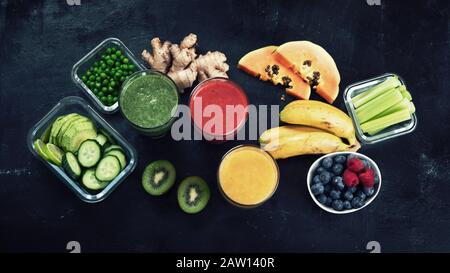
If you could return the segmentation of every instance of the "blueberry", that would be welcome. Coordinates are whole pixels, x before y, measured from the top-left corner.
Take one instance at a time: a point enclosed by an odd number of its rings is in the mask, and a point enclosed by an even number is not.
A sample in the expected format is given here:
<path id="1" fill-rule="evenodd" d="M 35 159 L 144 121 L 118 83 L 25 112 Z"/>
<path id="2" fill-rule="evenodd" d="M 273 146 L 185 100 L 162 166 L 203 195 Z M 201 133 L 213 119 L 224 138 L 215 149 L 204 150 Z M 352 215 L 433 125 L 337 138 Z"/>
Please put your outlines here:
<path id="1" fill-rule="evenodd" d="M 346 200 L 351 201 L 353 198 L 354 197 L 352 192 L 349 190 L 345 192 L 344 197 Z"/>
<path id="2" fill-rule="evenodd" d="M 364 205 L 362 200 L 358 197 L 354 197 L 351 203 L 351 204 L 353 208 L 359 208 L 363 206 Z"/>
<path id="3" fill-rule="evenodd" d="M 328 184 L 324 186 L 324 193 L 330 193 L 333 188 L 331 184 Z"/>
<path id="4" fill-rule="evenodd" d="M 329 172 L 325 171 L 323 172 L 319 175 L 320 179 L 323 184 L 328 184 L 331 180 L 331 174 Z"/>
<path id="5" fill-rule="evenodd" d="M 343 204 L 344 209 L 348 210 L 352 208 L 352 206 L 350 202 L 351 201 L 344 201 Z"/>
<path id="6" fill-rule="evenodd" d="M 336 190 L 332 190 L 330 193 L 330 197 L 335 200 L 340 198 L 341 196 L 341 192 Z"/>
<path id="7" fill-rule="evenodd" d="M 356 187 L 352 187 L 348 189 L 351 193 L 355 193 L 357 189 Z"/>
<path id="8" fill-rule="evenodd" d="M 332 208 L 335 210 L 339 211 L 343 211 L 342 210 L 344 206 L 343 202 L 341 201 L 343 200 L 334 200 L 332 204 Z"/>
<path id="9" fill-rule="evenodd" d="M 327 197 L 326 202 L 325 200 L 325 205 L 329 207 L 330 206 L 331 206 L 333 200 L 331 199 L 333 198 Z"/>
<path id="10" fill-rule="evenodd" d="M 370 187 L 372 188 L 364 188 L 363 191 L 366 196 L 369 197 L 374 195 L 375 191 L 374 187 Z"/>
<path id="11" fill-rule="evenodd" d="M 336 163 L 340 163 L 341 164 L 345 163 L 347 159 L 345 155 L 339 155 L 335 157 L 334 160 Z"/>
<path id="12" fill-rule="evenodd" d="M 326 169 L 330 169 L 332 167 L 333 163 L 333 159 L 330 157 L 325 158 L 322 162 L 322 167 L 324 167 Z"/>
<path id="13" fill-rule="evenodd" d="M 366 160 L 362 160 L 362 161 L 364 165 L 365 169 L 370 168 L 371 168 L 371 167 L 370 163 Z"/>
<path id="14" fill-rule="evenodd" d="M 326 204 L 327 196 L 323 194 L 320 194 L 317 198 L 317 199 L 320 203 L 325 205 Z"/>
<path id="15" fill-rule="evenodd" d="M 313 184 L 311 187 L 311 192 L 315 195 L 319 195 L 323 193 L 324 191 L 324 186 L 322 184 L 318 183 L 319 184 Z"/>
<path id="16" fill-rule="evenodd" d="M 336 186 L 340 183 L 344 182 L 343 181 L 342 177 L 338 176 L 335 176 L 334 178 L 333 176 L 332 183 L 335 187 Z"/>
<path id="17" fill-rule="evenodd" d="M 333 173 L 336 175 L 341 175 L 344 169 L 343 165 L 341 164 L 335 164 L 332 168 Z"/>
<path id="18" fill-rule="evenodd" d="M 359 191 L 355 194 L 355 197 L 357 197 L 361 199 L 363 202 L 366 198 L 366 195 L 363 193 L 365 192 Z"/>
<path id="19" fill-rule="evenodd" d="M 318 167 L 316 170 L 316 174 L 320 174 L 325 171 L 326 171 L 325 168 L 321 167 Z"/>
<path id="20" fill-rule="evenodd" d="M 374 180 L 374 184 L 378 184 L 379 182 L 379 178 L 376 174 Z"/>
<path id="21" fill-rule="evenodd" d="M 343 182 L 341 182 L 337 184 L 335 188 L 340 191 L 343 191 L 345 188 L 345 186 Z"/>
<path id="22" fill-rule="evenodd" d="M 321 183 L 321 181 L 319 175 L 315 175 L 312 182 L 314 184 Z"/>

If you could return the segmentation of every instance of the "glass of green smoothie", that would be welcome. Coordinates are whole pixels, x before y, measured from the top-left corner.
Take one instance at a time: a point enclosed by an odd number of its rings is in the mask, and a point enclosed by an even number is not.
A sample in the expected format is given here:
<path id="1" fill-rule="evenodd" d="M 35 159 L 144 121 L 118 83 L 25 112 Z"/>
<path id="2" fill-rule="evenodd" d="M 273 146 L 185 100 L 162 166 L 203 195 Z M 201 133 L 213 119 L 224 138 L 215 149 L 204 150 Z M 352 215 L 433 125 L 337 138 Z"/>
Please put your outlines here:
<path id="1" fill-rule="evenodd" d="M 179 99 L 177 88 L 174 82 L 167 76 L 157 71 L 151 70 L 137 71 L 129 77 L 123 84 L 119 99 L 119 105 L 122 113 L 132 126 L 144 134 L 155 138 L 164 136 L 171 127 L 176 117 L 176 113 Z"/>

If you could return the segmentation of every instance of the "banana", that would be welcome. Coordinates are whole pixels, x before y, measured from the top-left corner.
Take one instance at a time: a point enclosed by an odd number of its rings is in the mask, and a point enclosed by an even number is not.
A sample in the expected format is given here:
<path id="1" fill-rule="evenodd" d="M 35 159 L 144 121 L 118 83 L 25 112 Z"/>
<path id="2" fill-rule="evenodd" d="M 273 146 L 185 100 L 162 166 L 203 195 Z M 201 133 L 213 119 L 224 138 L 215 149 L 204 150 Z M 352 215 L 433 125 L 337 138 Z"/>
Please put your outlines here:
<path id="1" fill-rule="evenodd" d="M 326 154 L 339 151 L 357 151 L 360 147 L 359 143 L 355 140 L 355 143 L 351 145 L 344 143 L 341 138 L 320 129 L 303 126 L 281 126 L 283 127 L 274 128 L 267 131 L 260 137 L 261 148 L 268 152 L 276 159 L 282 159 L 300 155 L 311 154 Z"/>
<path id="2" fill-rule="evenodd" d="M 352 121 L 349 116 L 339 109 L 331 105 L 319 101 L 309 100 L 298 100 L 293 102 L 292 102 L 285 107 L 280 114 L 281 121 L 291 124 L 300 125 L 305 125 L 325 130 L 339 137 L 346 139 L 350 145 L 356 144 L 355 130 Z"/>
<path id="3" fill-rule="evenodd" d="M 260 136 L 259 141 L 262 145 L 266 144 L 270 142 L 278 140 L 283 138 L 292 136 L 296 134 L 302 133 L 319 132 L 324 132 L 321 130 L 316 128 L 304 126 L 280 126 L 282 127 L 277 127 L 270 129 L 266 131 Z"/>

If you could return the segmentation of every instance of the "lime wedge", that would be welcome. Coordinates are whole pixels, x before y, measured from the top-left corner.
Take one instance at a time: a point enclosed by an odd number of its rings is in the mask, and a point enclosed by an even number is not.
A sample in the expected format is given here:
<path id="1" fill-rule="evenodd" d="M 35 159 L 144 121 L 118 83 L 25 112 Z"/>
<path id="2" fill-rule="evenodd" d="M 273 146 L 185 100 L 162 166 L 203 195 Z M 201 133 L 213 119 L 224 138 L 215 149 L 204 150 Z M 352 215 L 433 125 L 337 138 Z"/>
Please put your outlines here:
<path id="1" fill-rule="evenodd" d="M 56 145 L 49 143 L 46 144 L 47 151 L 47 155 L 50 161 L 55 164 L 59 166 L 63 165 L 62 164 L 62 160 L 64 155 L 64 152 L 59 148 Z"/>
<path id="2" fill-rule="evenodd" d="M 47 148 L 44 142 L 40 139 L 36 139 L 34 143 L 34 147 L 35 149 L 41 157 L 47 161 L 49 161 L 49 158 L 47 154 L 48 153 Z"/>

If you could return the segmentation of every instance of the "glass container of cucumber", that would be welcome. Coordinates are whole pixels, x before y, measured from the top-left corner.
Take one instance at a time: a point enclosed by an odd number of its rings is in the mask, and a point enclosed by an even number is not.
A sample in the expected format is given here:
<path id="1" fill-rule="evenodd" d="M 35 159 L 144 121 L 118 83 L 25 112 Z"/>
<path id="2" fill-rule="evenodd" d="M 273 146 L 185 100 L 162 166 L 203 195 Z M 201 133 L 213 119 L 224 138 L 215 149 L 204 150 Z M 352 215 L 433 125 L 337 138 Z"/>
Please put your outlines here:
<path id="1" fill-rule="evenodd" d="M 71 74 L 72 79 L 75 84 L 84 91 L 91 100 L 100 111 L 107 114 L 112 114 L 118 111 L 119 105 L 117 101 L 111 102 L 112 101 L 106 102 L 101 100 L 99 94 L 103 90 L 95 90 L 96 87 L 92 88 L 88 86 L 88 82 L 83 79 L 88 71 L 92 68 L 106 56 L 103 55 L 107 54 L 107 50 L 113 49 L 119 51 L 121 55 L 126 58 L 126 64 L 133 66 L 133 72 L 146 69 L 145 67 L 124 44 L 120 39 L 110 37 L 104 40 L 98 45 L 84 56 L 73 66 Z M 118 87 L 121 86 L 122 81 L 117 79 L 113 84 Z M 109 73 L 101 73 L 105 77 Z M 109 91 L 105 90 L 105 95 L 106 97 Z M 99 89 L 107 88 L 100 86 L 99 82 Z M 108 71 L 108 65 L 105 65 Z M 103 82 L 105 79 L 101 79 Z"/>
<path id="2" fill-rule="evenodd" d="M 414 131 L 417 125 L 417 118 L 415 109 L 411 96 L 406 87 L 405 83 L 401 77 L 392 73 L 388 73 L 383 75 L 352 84 L 346 87 L 344 94 L 344 101 L 348 112 L 353 121 L 355 128 L 357 137 L 362 144 L 371 144 L 375 143 L 410 133 Z"/>
<path id="3" fill-rule="evenodd" d="M 27 144 L 31 153 L 39 159 L 57 176 L 82 200 L 89 203 L 95 203 L 104 200 L 130 174 L 134 171 L 137 163 L 137 153 L 130 143 L 126 140 L 115 130 L 83 99 L 79 97 L 71 96 L 62 99 L 39 121 L 30 129 L 27 138 Z"/>

